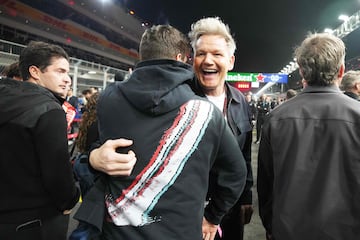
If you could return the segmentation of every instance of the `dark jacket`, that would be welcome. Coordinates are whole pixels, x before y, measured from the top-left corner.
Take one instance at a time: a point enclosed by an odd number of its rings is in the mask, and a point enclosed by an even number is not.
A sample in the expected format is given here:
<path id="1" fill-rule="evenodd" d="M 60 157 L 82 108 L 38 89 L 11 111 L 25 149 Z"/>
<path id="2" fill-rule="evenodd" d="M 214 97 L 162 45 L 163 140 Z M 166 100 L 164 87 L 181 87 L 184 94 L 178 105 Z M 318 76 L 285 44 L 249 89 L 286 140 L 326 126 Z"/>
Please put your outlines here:
<path id="1" fill-rule="evenodd" d="M 249 105 L 246 100 L 244 95 L 238 90 L 229 84 L 230 83 L 225 82 L 226 89 L 227 107 L 227 120 L 228 124 L 232 131 L 236 139 L 243 156 L 239 156 L 239 160 L 245 159 L 246 163 L 247 171 L 247 175 L 245 188 L 241 194 L 240 198 L 236 204 L 237 207 L 247 204 L 252 204 L 252 194 L 253 178 L 251 162 L 251 151 L 252 137 L 251 112 Z M 198 85 L 197 81 L 191 83 L 191 87 L 198 96 L 206 97 L 200 86 Z M 210 192 L 213 190 L 211 185 Z M 214 193 L 210 193 L 211 196 Z"/>
<path id="2" fill-rule="evenodd" d="M 203 215 L 212 223 L 218 224 L 222 217 L 238 198 L 245 184 L 246 168 L 240 151 L 232 134 L 221 113 L 212 103 L 195 95 L 186 83 L 193 78 L 192 66 L 177 61 L 169 60 L 154 60 L 139 63 L 128 80 L 107 87 L 99 99 L 98 112 L 100 139 L 102 143 L 109 139 L 122 137 L 135 140 L 133 146 L 118 151 L 127 152 L 130 148 L 136 153 L 137 162 L 130 177 L 106 177 L 106 206 L 113 223 L 105 221 L 102 229 L 105 235 L 111 236 L 110 239 L 164 239 L 168 240 L 203 239 L 201 226 Z M 217 194 L 204 209 L 204 205 L 208 184 L 209 172 L 212 167 L 218 168 Z M 86 218 L 91 222 L 90 216 L 98 211 L 83 211 L 82 217 L 77 214 L 78 219 Z M 89 194 L 90 199 L 96 190 L 101 188 L 100 180 Z M 85 207 L 88 198 L 85 199 L 80 209 Z M 93 207 L 94 201 L 90 200 L 89 206 Z"/>
<path id="3" fill-rule="evenodd" d="M 308 86 L 296 98 L 292 98 L 276 108 L 268 115 L 263 127 L 263 133 L 259 148 L 258 163 L 258 180 L 257 187 L 258 191 L 260 216 L 266 229 L 276 240 L 331 239 L 343 239 L 352 240 L 359 239 L 360 233 L 360 153 L 360 103 L 344 95 L 337 86 L 325 87 L 316 87 Z"/>
<path id="4" fill-rule="evenodd" d="M 263 120 L 266 115 L 270 111 L 271 107 L 270 103 L 265 100 L 267 99 L 262 99 L 264 100 L 259 100 L 256 105 L 257 110 L 256 119 L 258 121 L 262 123 L 263 123 Z"/>
<path id="5" fill-rule="evenodd" d="M 62 214 L 63 210 L 70 209 L 78 202 L 79 192 L 75 185 L 69 159 L 65 113 L 61 106 L 60 98 L 56 98 L 54 94 L 42 87 L 28 82 L 15 81 L 11 79 L 3 79 L 0 83 L 0 143 L 1 147 L 0 156 L 0 188 L 3 194 L 0 198 L 0 223 L 16 223 L 36 218 L 45 218 L 51 215 Z"/>
<path id="6" fill-rule="evenodd" d="M 246 162 L 247 172 L 246 184 L 238 202 L 238 204 L 242 205 L 247 204 L 252 204 L 252 193 L 251 189 L 253 185 L 253 178 L 251 160 L 252 131 L 251 118 L 251 111 L 250 107 L 247 102 L 244 95 L 238 90 L 226 82 L 227 90 L 228 108 L 227 117 L 227 121 L 233 133 L 237 140 L 239 146 Z"/>

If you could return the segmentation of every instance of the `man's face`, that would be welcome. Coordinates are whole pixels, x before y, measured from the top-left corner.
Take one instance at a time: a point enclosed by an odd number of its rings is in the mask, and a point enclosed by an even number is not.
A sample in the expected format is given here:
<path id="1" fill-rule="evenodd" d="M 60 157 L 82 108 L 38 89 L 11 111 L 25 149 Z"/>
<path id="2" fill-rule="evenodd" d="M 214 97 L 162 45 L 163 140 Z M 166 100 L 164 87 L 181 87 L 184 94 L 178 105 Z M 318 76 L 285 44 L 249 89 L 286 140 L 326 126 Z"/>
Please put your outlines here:
<path id="1" fill-rule="evenodd" d="M 71 79 L 69 75 L 69 62 L 64 58 L 53 58 L 51 65 L 48 66 L 42 73 L 39 69 L 39 71 L 37 71 L 37 78 L 38 84 L 60 95 L 61 96 L 66 97 L 66 96 L 71 84 Z"/>
<path id="2" fill-rule="evenodd" d="M 247 102 L 251 102 L 252 98 L 251 95 L 246 95 L 246 98 Z"/>
<path id="3" fill-rule="evenodd" d="M 230 54 L 228 47 L 224 38 L 218 35 L 202 35 L 196 43 L 196 49 L 194 57 L 193 64 L 194 70 L 200 84 L 204 91 L 208 95 L 214 95 L 214 96 L 222 94 L 224 90 L 224 84 L 227 72 L 233 68 L 235 59 L 234 55 Z"/>

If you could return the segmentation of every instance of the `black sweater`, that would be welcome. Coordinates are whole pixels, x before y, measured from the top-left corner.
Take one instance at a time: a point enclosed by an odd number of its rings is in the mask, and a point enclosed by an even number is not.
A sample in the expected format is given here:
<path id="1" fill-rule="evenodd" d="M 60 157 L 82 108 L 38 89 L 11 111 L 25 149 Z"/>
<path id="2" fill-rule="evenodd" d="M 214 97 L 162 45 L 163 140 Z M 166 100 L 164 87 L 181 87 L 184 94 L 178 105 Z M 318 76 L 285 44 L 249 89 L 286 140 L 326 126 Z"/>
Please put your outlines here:
<path id="1" fill-rule="evenodd" d="M 35 217 L 43 218 L 52 215 L 58 214 L 67 209 L 71 209 L 76 203 L 79 197 L 79 191 L 76 187 L 71 168 L 68 151 L 65 113 L 61 106 L 61 98 L 57 97 L 48 90 L 40 86 L 27 82 L 21 82 L 8 79 L 3 79 L 0 83 L 0 144 L 1 148 L 0 155 L 0 188 L 2 192 L 0 199 L 0 223 L 11 222 L 22 222 Z"/>
<path id="2" fill-rule="evenodd" d="M 101 142 L 122 137 L 134 140 L 134 145 L 130 147 L 136 153 L 137 162 L 131 175 L 127 177 L 114 177 L 106 176 L 104 181 L 99 181 L 84 201 L 77 218 L 95 224 L 99 224 L 99 215 L 93 194 L 96 189 L 100 189 L 100 183 L 105 182 L 106 205 L 115 225 L 104 221 L 102 232 L 114 239 L 164 239 L 169 240 L 202 239 L 201 225 L 204 215 L 209 222 L 218 224 L 222 217 L 237 200 L 245 184 L 246 170 L 245 162 L 236 141 L 220 111 L 211 103 L 205 99 L 196 96 L 191 90 L 187 82 L 193 79 L 192 66 L 171 60 L 152 60 L 154 61 L 140 62 L 128 81 L 115 84 L 107 87 L 99 99 L 98 108 L 99 129 Z M 204 204 L 208 187 L 210 168 L 217 168 L 216 190 L 205 209 Z M 104 195 L 98 198 L 104 202 Z M 128 152 L 128 148 L 120 151 Z"/>

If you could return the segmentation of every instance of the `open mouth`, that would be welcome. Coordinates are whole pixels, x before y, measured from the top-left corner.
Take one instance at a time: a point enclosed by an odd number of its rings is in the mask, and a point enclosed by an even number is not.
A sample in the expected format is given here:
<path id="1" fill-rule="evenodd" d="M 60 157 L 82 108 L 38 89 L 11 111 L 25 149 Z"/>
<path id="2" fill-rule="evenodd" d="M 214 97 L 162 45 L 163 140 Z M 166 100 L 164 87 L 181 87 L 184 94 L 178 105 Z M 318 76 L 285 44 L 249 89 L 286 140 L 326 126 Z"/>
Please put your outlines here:
<path id="1" fill-rule="evenodd" d="M 202 71 L 204 75 L 213 74 L 217 73 L 218 71 L 215 69 L 203 69 Z"/>

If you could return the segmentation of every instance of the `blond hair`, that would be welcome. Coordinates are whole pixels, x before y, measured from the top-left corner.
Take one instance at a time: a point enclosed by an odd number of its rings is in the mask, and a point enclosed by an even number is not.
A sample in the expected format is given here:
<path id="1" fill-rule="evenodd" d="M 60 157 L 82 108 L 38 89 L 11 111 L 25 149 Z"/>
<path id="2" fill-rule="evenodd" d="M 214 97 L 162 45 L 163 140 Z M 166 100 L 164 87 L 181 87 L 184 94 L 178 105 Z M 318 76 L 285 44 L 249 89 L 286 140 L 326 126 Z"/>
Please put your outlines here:
<path id="1" fill-rule="evenodd" d="M 228 47 L 230 55 L 234 55 L 236 48 L 236 44 L 234 39 L 231 33 L 229 26 L 222 21 L 219 17 L 208 17 L 199 20 L 191 25 L 191 30 L 188 35 L 194 52 L 196 52 L 196 43 L 199 38 L 204 35 L 218 35 L 224 37 Z"/>

